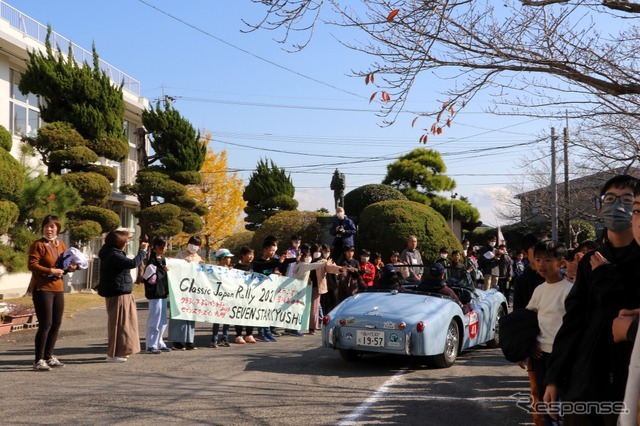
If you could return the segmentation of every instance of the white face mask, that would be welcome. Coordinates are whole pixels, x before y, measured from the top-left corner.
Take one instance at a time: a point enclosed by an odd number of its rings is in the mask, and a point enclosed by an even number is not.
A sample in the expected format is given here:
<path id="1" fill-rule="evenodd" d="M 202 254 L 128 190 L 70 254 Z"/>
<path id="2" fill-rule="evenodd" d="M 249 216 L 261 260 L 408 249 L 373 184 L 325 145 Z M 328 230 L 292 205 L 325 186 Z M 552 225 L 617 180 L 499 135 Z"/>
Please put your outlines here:
<path id="1" fill-rule="evenodd" d="M 443 253 L 444 254 L 440 254 L 440 258 L 442 259 L 446 259 L 448 255 Z"/>
<path id="2" fill-rule="evenodd" d="M 488 245 L 493 248 L 494 246 L 495 248 L 496 243 L 494 242 L 489 242 L 489 243 Z"/>
<path id="3" fill-rule="evenodd" d="M 344 213 L 340 212 L 341 213 L 337 213 L 338 220 L 339 218 L 340 220 L 344 219 L 345 215 Z"/>
<path id="4" fill-rule="evenodd" d="M 52 242 L 56 240 L 57 238 L 57 236 L 54 236 L 50 238 L 44 235 L 43 234 L 43 238 L 47 240 Z"/>
<path id="5" fill-rule="evenodd" d="M 195 254 L 199 249 L 199 246 L 194 245 L 192 244 L 188 244 L 187 249 L 191 254 Z"/>
<path id="6" fill-rule="evenodd" d="M 369 257 L 363 257 L 360 259 L 364 262 L 368 262 L 369 261 Z"/>
<path id="7" fill-rule="evenodd" d="M 321 252 L 314 252 L 313 257 L 314 259 L 319 258 L 323 255 L 322 254 Z"/>
<path id="8" fill-rule="evenodd" d="M 296 243 L 298 242 L 294 243 L 291 245 L 295 248 L 298 248 L 300 245 L 300 243 Z"/>
<path id="9" fill-rule="evenodd" d="M 311 257 L 305 257 L 304 259 L 304 263 L 311 263 L 312 259 Z"/>
<path id="10" fill-rule="evenodd" d="M 322 255 L 323 258 L 326 259 L 329 257 L 330 253 L 328 252 L 323 252 Z"/>

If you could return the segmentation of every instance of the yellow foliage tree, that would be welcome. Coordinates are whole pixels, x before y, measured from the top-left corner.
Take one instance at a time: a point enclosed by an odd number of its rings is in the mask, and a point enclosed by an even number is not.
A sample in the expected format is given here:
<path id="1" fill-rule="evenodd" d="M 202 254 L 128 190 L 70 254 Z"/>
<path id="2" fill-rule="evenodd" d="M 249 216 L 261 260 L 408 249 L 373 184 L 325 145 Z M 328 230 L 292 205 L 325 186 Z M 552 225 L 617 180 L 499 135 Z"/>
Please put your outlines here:
<path id="1" fill-rule="evenodd" d="M 234 233 L 244 229 L 241 214 L 246 204 L 242 196 L 244 188 L 243 181 L 234 173 L 228 173 L 226 149 L 218 153 L 209 148 L 206 154 L 205 160 L 201 170 L 202 180 L 201 184 L 188 186 L 188 195 L 210 208 L 209 213 L 202 217 L 204 225 L 200 235 L 203 239 L 203 248 L 216 249 L 222 240 Z M 185 245 L 191 235 L 182 233 L 174 237 L 173 244 L 174 248 Z M 206 134 L 207 145 L 211 138 L 211 134 Z"/>

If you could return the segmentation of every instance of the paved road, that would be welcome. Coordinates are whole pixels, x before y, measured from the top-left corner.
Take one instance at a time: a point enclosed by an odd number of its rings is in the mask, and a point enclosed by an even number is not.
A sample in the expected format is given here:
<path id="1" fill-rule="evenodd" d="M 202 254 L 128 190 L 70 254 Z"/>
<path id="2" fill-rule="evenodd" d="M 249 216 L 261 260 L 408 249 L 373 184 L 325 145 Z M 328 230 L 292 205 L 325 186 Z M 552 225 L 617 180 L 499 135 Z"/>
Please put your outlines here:
<path id="1" fill-rule="evenodd" d="M 31 371 L 34 331 L 28 330 L 0 337 L 0 422 L 5 425 L 80 424 L 138 425 L 170 423 L 220 425 L 281 425 L 392 424 L 415 425 L 506 425 L 531 424 L 531 417 L 517 407 L 510 395 L 528 390 L 526 375 L 516 366 L 505 362 L 498 349 L 479 349 L 463 353 L 454 366 L 448 369 L 430 369 L 400 357 L 373 356 L 354 364 L 343 362 L 338 353 L 320 347 L 320 336 L 282 337 L 278 342 L 238 345 L 228 348 L 208 349 L 210 330 L 207 324 L 198 324 L 196 342 L 198 350 L 153 355 L 141 354 L 132 356 L 129 362 L 122 364 L 104 363 L 106 318 L 105 309 L 94 309 L 76 314 L 74 318 L 64 320 L 56 354 L 68 367 L 47 372 Z M 146 320 L 146 303 L 138 302 L 141 332 Z"/>

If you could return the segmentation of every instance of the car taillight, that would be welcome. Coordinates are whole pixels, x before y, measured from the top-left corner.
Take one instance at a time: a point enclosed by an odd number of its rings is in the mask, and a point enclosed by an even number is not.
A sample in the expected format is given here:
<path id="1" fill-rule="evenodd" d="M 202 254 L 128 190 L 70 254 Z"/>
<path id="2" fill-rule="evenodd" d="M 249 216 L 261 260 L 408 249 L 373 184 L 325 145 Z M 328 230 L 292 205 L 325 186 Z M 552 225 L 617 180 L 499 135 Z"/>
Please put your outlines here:
<path id="1" fill-rule="evenodd" d="M 328 315 L 324 315 L 322 321 L 323 325 L 327 326 L 330 320 L 330 317 Z"/>
<path id="2" fill-rule="evenodd" d="M 345 319 L 342 318 L 338 320 L 338 322 L 340 326 L 344 326 L 346 323 Z"/>
<path id="3" fill-rule="evenodd" d="M 425 327 L 425 326 L 424 322 L 421 321 L 417 323 L 416 328 L 417 332 L 420 333 L 424 331 Z"/>
<path id="4" fill-rule="evenodd" d="M 406 324 L 405 322 L 401 322 L 397 324 L 397 328 L 400 330 L 404 330 L 406 328 Z"/>

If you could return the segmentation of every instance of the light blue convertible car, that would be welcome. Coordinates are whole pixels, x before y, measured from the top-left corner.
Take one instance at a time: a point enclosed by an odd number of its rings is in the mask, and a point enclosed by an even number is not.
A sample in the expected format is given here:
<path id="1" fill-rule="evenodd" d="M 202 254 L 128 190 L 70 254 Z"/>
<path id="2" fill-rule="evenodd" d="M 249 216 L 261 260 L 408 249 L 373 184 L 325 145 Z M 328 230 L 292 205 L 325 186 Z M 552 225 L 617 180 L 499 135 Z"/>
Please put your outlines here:
<path id="1" fill-rule="evenodd" d="M 368 353 L 398 354 L 425 358 L 429 363 L 441 368 L 452 366 L 461 351 L 482 344 L 492 347 L 498 347 L 498 319 L 507 313 L 507 302 L 503 294 L 494 289 L 487 291 L 475 289 L 471 279 L 468 275 L 459 280 L 450 280 L 450 286 L 458 296 L 471 310 L 465 313 L 453 299 L 439 294 L 425 293 L 410 290 L 400 293 L 396 291 L 363 292 L 349 297 L 323 318 L 322 338 L 324 347 L 337 349 L 345 360 L 353 361 Z"/>

